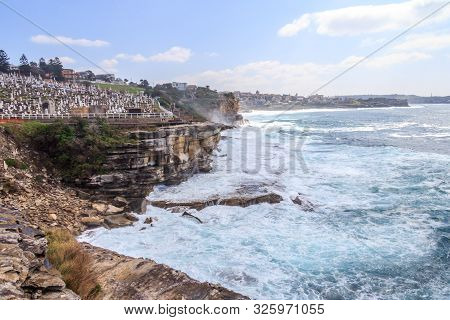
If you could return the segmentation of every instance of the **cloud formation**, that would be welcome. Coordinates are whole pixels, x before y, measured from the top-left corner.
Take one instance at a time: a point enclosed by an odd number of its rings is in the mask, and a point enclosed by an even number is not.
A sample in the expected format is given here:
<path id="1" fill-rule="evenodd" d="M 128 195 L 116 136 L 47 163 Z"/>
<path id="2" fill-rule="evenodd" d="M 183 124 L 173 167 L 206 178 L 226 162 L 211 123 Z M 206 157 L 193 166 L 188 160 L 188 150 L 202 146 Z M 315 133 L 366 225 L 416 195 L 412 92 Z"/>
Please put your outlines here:
<path id="1" fill-rule="evenodd" d="M 192 56 L 192 52 L 190 49 L 176 46 L 174 46 L 164 52 L 149 56 L 145 56 L 141 54 L 131 54 L 121 53 L 116 55 L 116 59 L 121 59 L 139 63 L 144 62 L 171 62 L 184 63 L 188 61 Z"/>
<path id="2" fill-rule="evenodd" d="M 304 14 L 297 19 L 285 25 L 278 30 L 278 35 L 282 37 L 291 37 L 308 28 L 314 28 L 317 33 L 322 35 L 337 36 L 351 36 L 363 34 L 374 33 L 404 29 L 412 25 L 448 1 L 442 0 L 411 0 L 406 2 L 376 5 L 364 5 Z M 447 6 L 427 21 L 427 23 L 438 22 L 450 19 L 450 6 Z"/>
<path id="3" fill-rule="evenodd" d="M 428 33 L 414 34 L 409 36 L 402 42 L 394 47 L 395 50 L 400 50 L 404 51 L 413 50 L 422 50 L 429 51 L 441 49 L 445 48 L 450 47 L 450 34 L 446 33 Z"/>
<path id="4" fill-rule="evenodd" d="M 76 60 L 70 57 L 64 56 L 60 57 L 59 58 L 62 64 L 66 65 L 69 64 L 73 64 L 77 61 Z"/>
<path id="5" fill-rule="evenodd" d="M 103 47 L 109 45 L 109 42 L 102 40 L 91 40 L 82 38 L 80 39 L 76 39 L 64 36 L 58 36 L 54 37 L 40 34 L 41 35 L 36 35 L 31 37 L 31 41 L 35 43 L 42 44 L 54 44 L 61 45 L 61 41 L 67 45 L 75 46 L 90 47 Z"/>
<path id="6" fill-rule="evenodd" d="M 107 59 L 103 60 L 100 62 L 100 66 L 106 71 L 113 73 L 116 73 L 117 71 L 116 66 L 117 66 L 119 62 L 115 59 L 113 58 L 111 59 Z M 103 70 L 102 73 L 104 72 Z"/>
<path id="7" fill-rule="evenodd" d="M 285 92 L 308 94 L 322 85 L 328 80 L 340 72 L 360 61 L 364 57 L 358 56 L 349 56 L 341 61 L 331 64 L 306 63 L 298 64 L 286 64 L 276 60 L 259 61 L 237 66 L 232 68 L 220 70 L 209 70 L 198 74 L 181 77 L 178 80 L 201 85 L 210 85 L 221 90 L 227 90 L 254 91 L 257 89 L 266 92 L 272 92 L 287 93 Z M 360 65 L 361 68 L 372 69 L 372 70 L 391 66 L 404 63 L 408 63 L 428 59 L 432 57 L 427 54 L 419 52 L 392 52 L 366 61 Z"/>

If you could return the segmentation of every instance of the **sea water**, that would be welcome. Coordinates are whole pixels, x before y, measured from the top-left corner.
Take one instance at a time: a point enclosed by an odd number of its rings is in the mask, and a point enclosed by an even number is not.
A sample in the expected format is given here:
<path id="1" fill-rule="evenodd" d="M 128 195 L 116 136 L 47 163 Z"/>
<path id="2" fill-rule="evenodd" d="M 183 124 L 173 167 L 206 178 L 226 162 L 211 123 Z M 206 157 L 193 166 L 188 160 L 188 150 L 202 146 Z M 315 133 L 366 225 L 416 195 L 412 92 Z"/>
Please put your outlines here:
<path id="1" fill-rule="evenodd" d="M 109 230 L 101 228 L 82 234 L 81 240 L 134 257 L 146 257 L 180 270 L 198 280 L 216 283 L 255 299 L 449 299 L 450 199 L 450 105 L 423 105 L 408 108 L 352 109 L 324 109 L 281 112 L 253 112 L 244 115 L 248 122 L 245 127 L 226 131 L 214 157 L 214 169 L 210 173 L 198 174 L 177 186 L 159 186 L 148 198 L 176 201 L 204 199 L 210 196 L 265 192 L 276 192 L 285 198 L 280 204 L 261 204 L 245 207 L 213 206 L 190 212 L 202 220 L 203 224 L 167 210 L 149 206 L 147 211 L 134 226 Z M 307 211 L 291 200 L 298 195 L 316 205 L 314 211 Z M 149 216 L 157 219 L 152 228 L 142 222 Z"/>

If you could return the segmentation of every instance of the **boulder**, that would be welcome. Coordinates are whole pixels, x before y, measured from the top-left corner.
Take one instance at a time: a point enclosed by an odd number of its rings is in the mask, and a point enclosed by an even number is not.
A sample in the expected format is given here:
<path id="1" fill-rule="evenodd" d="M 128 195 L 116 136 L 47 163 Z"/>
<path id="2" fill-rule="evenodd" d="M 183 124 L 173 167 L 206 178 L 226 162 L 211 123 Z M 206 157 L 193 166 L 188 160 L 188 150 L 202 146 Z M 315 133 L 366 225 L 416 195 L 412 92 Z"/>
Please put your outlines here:
<path id="1" fill-rule="evenodd" d="M 292 197 L 291 198 L 292 202 L 296 204 L 301 207 L 302 210 L 307 211 L 314 211 L 315 209 L 315 205 L 311 202 L 305 198 L 300 194 L 296 195 L 298 196 Z"/>
<path id="2" fill-rule="evenodd" d="M 37 289 L 51 291 L 60 291 L 65 288 L 65 284 L 58 273 L 53 268 L 49 271 L 45 270 L 41 270 L 34 272 L 28 276 L 27 280 L 24 282 L 23 287 L 26 288 L 31 288 L 35 290 Z"/>
<path id="3" fill-rule="evenodd" d="M 95 228 L 100 227 L 103 223 L 104 221 L 105 220 L 99 217 L 84 217 L 80 220 L 82 224 L 89 228 Z"/>
<path id="4" fill-rule="evenodd" d="M 125 198 L 117 196 L 112 200 L 112 204 L 117 207 L 124 208 L 122 207 L 126 207 L 130 204 L 129 203 Z"/>
<path id="5" fill-rule="evenodd" d="M 93 203 L 92 206 L 92 208 L 99 212 L 103 213 L 107 210 L 108 206 L 106 204 L 102 203 Z"/>
<path id="6" fill-rule="evenodd" d="M 106 210 L 105 214 L 109 215 L 114 214 L 122 213 L 124 210 L 124 208 L 120 208 L 113 205 L 108 205 Z"/>
<path id="7" fill-rule="evenodd" d="M 153 221 L 152 217 L 149 217 L 145 219 L 144 224 L 152 224 L 153 222 Z"/>
<path id="8" fill-rule="evenodd" d="M 139 219 L 137 218 L 131 214 L 126 213 L 124 214 L 120 214 L 110 215 L 105 218 L 104 221 L 107 227 L 111 228 L 115 228 L 129 226 L 133 224 L 133 222 L 137 221 Z"/>

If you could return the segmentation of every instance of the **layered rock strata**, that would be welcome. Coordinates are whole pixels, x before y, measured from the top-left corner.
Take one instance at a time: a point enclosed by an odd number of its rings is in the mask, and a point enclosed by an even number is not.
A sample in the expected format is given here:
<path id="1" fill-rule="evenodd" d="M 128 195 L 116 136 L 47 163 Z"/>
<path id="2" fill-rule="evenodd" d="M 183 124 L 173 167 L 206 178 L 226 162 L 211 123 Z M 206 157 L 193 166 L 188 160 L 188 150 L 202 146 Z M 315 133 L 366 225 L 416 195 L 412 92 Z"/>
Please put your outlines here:
<path id="1" fill-rule="evenodd" d="M 200 282 L 191 278 L 184 273 L 173 269 L 165 265 L 157 263 L 148 259 L 137 259 L 118 254 L 114 252 L 83 243 L 83 248 L 93 257 L 93 267 L 95 271 L 99 276 L 97 280 L 102 290 L 97 298 L 101 299 L 164 300 L 192 300 L 205 299 L 209 300 L 238 299 L 248 299 L 247 297 L 231 291 L 220 286 L 204 282 Z"/>
<path id="2" fill-rule="evenodd" d="M 193 174 L 199 172 L 207 172 L 211 170 L 212 159 L 211 154 L 220 141 L 220 133 L 225 127 L 221 125 L 201 123 L 163 128 L 153 131 L 138 131 L 130 132 L 129 136 L 137 143 L 128 143 L 108 152 L 104 166 L 106 174 L 97 175 L 80 182 L 80 186 L 90 193 L 97 197 L 111 199 L 117 196 L 125 197 L 130 201 L 133 208 L 138 208 L 141 202 L 150 192 L 155 184 L 162 183 L 178 183 L 185 180 Z"/>
<path id="3" fill-rule="evenodd" d="M 72 291 L 66 288 L 65 284 L 59 272 L 51 266 L 46 258 L 47 242 L 43 232 L 39 229 L 31 227 L 25 222 L 22 219 L 18 212 L 6 208 L 0 207 L 0 299 L 35 299 L 68 300 L 79 299 L 79 296 Z"/>

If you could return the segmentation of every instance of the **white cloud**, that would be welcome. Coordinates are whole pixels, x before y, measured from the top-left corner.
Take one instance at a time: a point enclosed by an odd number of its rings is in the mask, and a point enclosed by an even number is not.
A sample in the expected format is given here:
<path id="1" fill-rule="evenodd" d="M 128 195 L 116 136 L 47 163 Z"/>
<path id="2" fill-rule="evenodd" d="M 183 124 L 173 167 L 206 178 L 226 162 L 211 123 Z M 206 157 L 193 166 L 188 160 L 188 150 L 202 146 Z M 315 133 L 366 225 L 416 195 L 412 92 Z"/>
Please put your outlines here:
<path id="1" fill-rule="evenodd" d="M 205 55 L 209 57 L 217 57 L 220 55 L 216 52 L 206 52 Z"/>
<path id="2" fill-rule="evenodd" d="M 183 63 L 188 61 L 192 55 L 192 51 L 186 48 L 175 46 L 162 53 L 160 53 L 147 57 L 141 54 L 132 54 L 134 55 L 122 53 L 116 55 L 116 59 L 120 59 L 127 60 L 134 62 L 172 62 Z"/>
<path id="3" fill-rule="evenodd" d="M 191 50 L 186 48 L 178 47 L 173 47 L 168 50 L 162 53 L 159 53 L 150 57 L 151 61 L 164 62 L 176 62 L 183 63 L 189 60 L 192 54 Z"/>
<path id="4" fill-rule="evenodd" d="M 59 57 L 60 60 L 62 64 L 66 65 L 69 64 L 73 64 L 77 61 L 76 60 L 70 57 L 64 56 L 63 57 Z"/>
<path id="5" fill-rule="evenodd" d="M 100 66 L 105 70 L 101 72 L 103 73 L 105 71 L 112 73 L 115 73 L 119 70 L 115 69 L 119 62 L 115 59 L 114 58 L 110 59 L 106 59 L 101 61 L 100 64 Z"/>
<path id="6" fill-rule="evenodd" d="M 448 1 L 441 0 L 411 0 L 406 2 L 376 5 L 364 5 L 304 14 L 297 19 L 279 29 L 278 35 L 282 37 L 290 37 L 295 35 L 302 30 L 312 27 L 320 34 L 332 36 L 358 35 L 360 34 L 373 33 L 403 29 L 412 25 Z M 450 6 L 447 6 L 427 21 L 427 23 L 444 21 L 450 18 Z"/>
<path id="7" fill-rule="evenodd" d="M 74 39 L 69 37 L 61 36 L 51 37 L 53 36 L 43 35 L 36 35 L 31 37 L 31 41 L 35 43 L 42 44 L 61 44 L 61 41 L 67 45 L 87 47 L 101 47 L 109 45 L 109 42 L 102 40 L 90 40 L 82 38 L 80 39 Z"/>
<path id="8" fill-rule="evenodd" d="M 393 65 L 410 62 L 412 62 L 429 59 L 433 56 L 428 54 L 420 52 L 397 52 L 395 53 L 390 53 L 383 56 L 373 58 L 364 63 L 369 67 L 377 68 L 386 67 Z"/>
<path id="9" fill-rule="evenodd" d="M 450 47 L 450 34 L 420 33 L 422 34 L 415 34 L 410 36 L 406 38 L 406 40 L 399 44 L 394 47 L 395 50 L 400 50 L 404 51 L 413 50 L 418 50 L 418 49 L 427 51 L 436 50 L 448 47 Z"/>
<path id="10" fill-rule="evenodd" d="M 277 93 L 295 92 L 306 94 L 319 87 L 328 80 L 340 72 L 360 61 L 364 57 L 350 56 L 339 62 L 332 64 L 305 63 L 301 64 L 285 64 L 275 60 L 253 62 L 227 69 L 219 70 L 209 70 L 198 74 L 181 77 L 176 80 L 185 81 L 202 85 L 209 85 L 220 90 L 231 90 L 250 91 L 261 90 L 265 92 L 279 92 Z M 421 52 L 401 53 L 395 52 L 367 60 L 358 68 L 375 69 L 391 66 L 398 64 L 417 61 L 430 58 L 430 56 Z"/>

